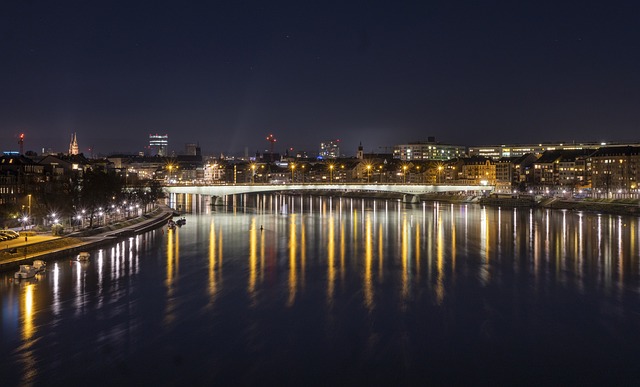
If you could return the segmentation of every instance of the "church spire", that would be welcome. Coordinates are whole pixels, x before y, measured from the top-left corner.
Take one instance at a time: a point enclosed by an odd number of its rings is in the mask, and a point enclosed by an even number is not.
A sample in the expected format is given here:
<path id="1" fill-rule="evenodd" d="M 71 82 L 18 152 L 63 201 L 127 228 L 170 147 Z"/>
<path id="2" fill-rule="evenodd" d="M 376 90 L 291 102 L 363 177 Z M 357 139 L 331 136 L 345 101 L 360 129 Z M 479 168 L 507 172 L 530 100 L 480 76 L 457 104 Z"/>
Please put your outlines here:
<path id="1" fill-rule="evenodd" d="M 76 136 L 76 133 L 74 132 L 71 137 L 71 141 L 69 147 L 69 155 L 76 155 L 79 153 L 79 149 Z"/>

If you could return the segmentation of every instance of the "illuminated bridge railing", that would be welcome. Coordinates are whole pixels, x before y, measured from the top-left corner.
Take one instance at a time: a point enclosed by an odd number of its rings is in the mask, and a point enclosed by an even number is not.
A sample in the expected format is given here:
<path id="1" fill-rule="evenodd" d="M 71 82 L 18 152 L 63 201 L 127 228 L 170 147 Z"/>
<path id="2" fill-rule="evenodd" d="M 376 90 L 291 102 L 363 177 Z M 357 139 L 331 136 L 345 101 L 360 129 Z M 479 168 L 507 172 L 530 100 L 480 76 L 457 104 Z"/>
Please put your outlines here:
<path id="1" fill-rule="evenodd" d="M 457 192 L 477 193 L 478 192 L 491 192 L 495 187 L 488 185 L 468 185 L 438 184 L 434 185 L 416 184 L 391 184 L 369 183 L 349 183 L 343 184 L 321 183 L 297 183 L 295 184 L 223 184 L 201 185 L 168 185 L 164 187 L 168 193 L 187 194 L 194 194 L 214 196 L 219 196 L 250 193 L 256 193 L 290 191 L 327 191 L 350 192 L 391 192 L 395 193 L 416 195 L 434 193 Z"/>

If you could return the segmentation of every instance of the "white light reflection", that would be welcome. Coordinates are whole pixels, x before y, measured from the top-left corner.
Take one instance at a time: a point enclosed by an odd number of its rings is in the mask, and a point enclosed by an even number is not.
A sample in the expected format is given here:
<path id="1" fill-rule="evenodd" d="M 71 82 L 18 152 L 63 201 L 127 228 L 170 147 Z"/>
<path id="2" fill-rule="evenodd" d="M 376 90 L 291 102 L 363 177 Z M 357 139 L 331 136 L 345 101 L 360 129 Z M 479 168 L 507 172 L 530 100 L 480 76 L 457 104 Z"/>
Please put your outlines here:
<path id="1" fill-rule="evenodd" d="M 54 315 L 57 316 L 59 315 L 61 310 L 60 297 L 60 269 L 57 262 L 55 262 L 53 270 L 53 293 L 52 310 Z"/>

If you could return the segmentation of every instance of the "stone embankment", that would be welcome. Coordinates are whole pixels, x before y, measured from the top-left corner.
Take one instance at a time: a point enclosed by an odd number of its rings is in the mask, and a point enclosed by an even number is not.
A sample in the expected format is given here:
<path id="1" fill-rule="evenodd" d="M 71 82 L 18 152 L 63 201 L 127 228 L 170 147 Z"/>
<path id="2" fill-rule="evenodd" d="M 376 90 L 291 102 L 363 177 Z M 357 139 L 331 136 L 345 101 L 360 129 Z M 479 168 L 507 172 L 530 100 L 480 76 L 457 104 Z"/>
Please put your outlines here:
<path id="1" fill-rule="evenodd" d="M 26 236 L 26 240 L 22 236 L 17 239 L 7 242 L 1 242 L 4 248 L 0 250 L 0 271 L 16 269 L 21 264 L 30 264 L 34 259 L 49 260 L 56 259 L 68 256 L 73 257 L 81 251 L 92 249 L 115 242 L 122 238 L 127 237 L 163 226 L 174 214 L 173 210 L 165 206 L 160 206 L 154 211 L 137 218 L 104 227 L 74 232 L 62 237 L 52 237 L 41 235 Z"/>

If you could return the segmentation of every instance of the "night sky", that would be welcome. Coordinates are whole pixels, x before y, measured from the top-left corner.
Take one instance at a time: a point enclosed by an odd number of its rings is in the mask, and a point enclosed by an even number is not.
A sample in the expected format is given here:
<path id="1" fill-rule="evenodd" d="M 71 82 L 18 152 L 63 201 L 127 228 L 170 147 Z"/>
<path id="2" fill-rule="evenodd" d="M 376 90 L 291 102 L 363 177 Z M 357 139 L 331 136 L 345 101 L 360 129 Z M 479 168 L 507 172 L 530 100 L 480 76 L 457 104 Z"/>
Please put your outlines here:
<path id="1" fill-rule="evenodd" d="M 460 145 L 553 141 L 640 141 L 640 2 L 590 1 L 317 1 L 214 1 L 191 3 L 183 1 L 6 1 L 0 2 L 0 145 L 3 150 L 18 150 L 17 136 L 26 133 L 25 149 L 39 152 L 43 146 L 66 152 L 71 132 L 77 132 L 81 151 L 99 153 L 143 151 L 149 133 L 170 134 L 170 149 L 180 152 L 188 142 L 199 142 L 205 154 L 256 152 L 269 148 L 265 137 L 272 132 L 278 140 L 276 151 L 289 147 L 316 153 L 321 141 L 341 138 L 343 154 L 353 155 L 360 141 L 367 151 L 383 151 L 385 146 L 436 137 L 438 141 Z"/>

